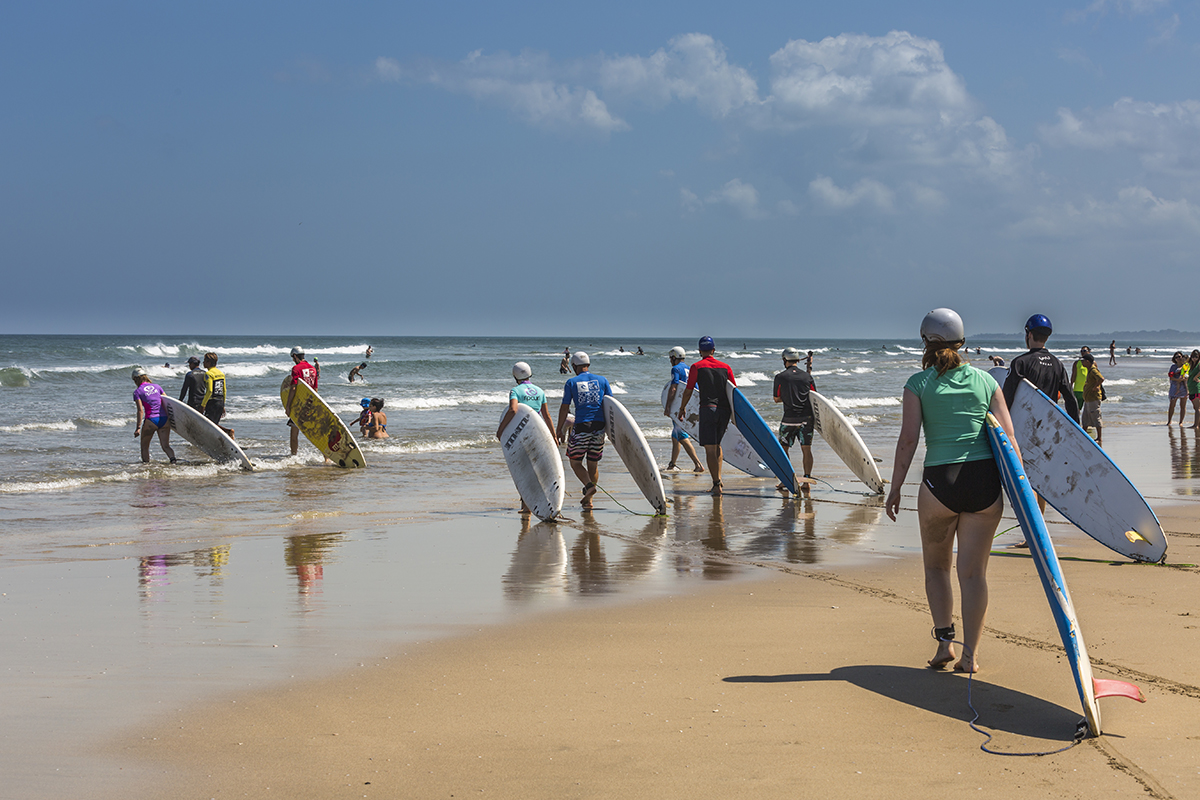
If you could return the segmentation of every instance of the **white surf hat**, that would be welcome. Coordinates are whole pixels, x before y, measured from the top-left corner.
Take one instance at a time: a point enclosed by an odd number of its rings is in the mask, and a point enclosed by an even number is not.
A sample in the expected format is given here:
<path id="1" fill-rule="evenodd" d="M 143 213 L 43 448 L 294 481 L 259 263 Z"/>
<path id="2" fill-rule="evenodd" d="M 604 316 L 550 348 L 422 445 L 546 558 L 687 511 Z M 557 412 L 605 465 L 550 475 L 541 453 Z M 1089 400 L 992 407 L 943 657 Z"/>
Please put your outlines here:
<path id="1" fill-rule="evenodd" d="M 145 377 L 149 375 L 142 367 L 136 367 L 132 370 L 131 377 L 135 379 L 139 377 Z"/>
<path id="2" fill-rule="evenodd" d="M 305 352 L 302 347 L 296 346 L 291 349 L 291 356 L 298 356 L 302 358 L 305 356 Z"/>
<path id="3" fill-rule="evenodd" d="M 785 361 L 800 361 L 800 351 L 794 347 L 787 347 L 782 352 L 782 359 Z"/>
<path id="4" fill-rule="evenodd" d="M 513 365 L 512 370 L 513 378 L 519 381 L 527 379 L 531 377 L 532 373 L 531 367 L 526 362 L 518 361 Z"/>
<path id="5" fill-rule="evenodd" d="M 682 359 L 686 357 L 686 352 L 683 347 L 679 346 L 674 346 L 669 352 L 668 356 Z"/>
<path id="6" fill-rule="evenodd" d="M 571 355 L 571 364 L 577 366 L 586 366 L 590 365 L 590 358 L 586 352 L 578 351 Z"/>
<path id="7" fill-rule="evenodd" d="M 923 319 L 920 330 L 922 338 L 928 341 L 940 341 L 948 343 L 959 342 L 965 340 L 965 328 L 961 317 L 951 309 L 942 307 L 932 310 Z"/>

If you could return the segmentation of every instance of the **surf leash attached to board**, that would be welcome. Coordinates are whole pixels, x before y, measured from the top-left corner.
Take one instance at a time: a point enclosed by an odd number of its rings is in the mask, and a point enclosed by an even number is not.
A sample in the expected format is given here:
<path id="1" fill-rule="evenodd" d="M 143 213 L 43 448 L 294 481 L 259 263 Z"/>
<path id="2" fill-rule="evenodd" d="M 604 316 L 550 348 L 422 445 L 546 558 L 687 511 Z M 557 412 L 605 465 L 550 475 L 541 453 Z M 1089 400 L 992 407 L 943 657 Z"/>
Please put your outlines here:
<path id="1" fill-rule="evenodd" d="M 640 516 L 653 517 L 667 517 L 667 514 L 646 514 L 648 513 L 634 511 L 623 504 L 612 495 L 603 487 L 596 483 L 595 485 L 598 490 L 602 492 L 623 509 L 632 514 Z"/>

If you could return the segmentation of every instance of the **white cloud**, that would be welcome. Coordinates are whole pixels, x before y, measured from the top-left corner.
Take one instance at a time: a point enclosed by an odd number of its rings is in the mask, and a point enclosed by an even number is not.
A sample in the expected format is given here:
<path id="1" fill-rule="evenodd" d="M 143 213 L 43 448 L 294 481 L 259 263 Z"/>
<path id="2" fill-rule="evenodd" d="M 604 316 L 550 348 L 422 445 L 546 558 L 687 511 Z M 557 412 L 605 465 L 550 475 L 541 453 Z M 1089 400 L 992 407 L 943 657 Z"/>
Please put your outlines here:
<path id="1" fill-rule="evenodd" d="M 720 188 L 709 195 L 706 201 L 711 204 L 723 204 L 733 209 L 743 217 L 749 219 L 759 218 L 763 215 L 759 207 L 759 197 L 756 188 L 752 185 L 736 178 L 729 181 Z"/>
<path id="2" fill-rule="evenodd" d="M 1066 63 L 1079 67 L 1092 74 L 1098 77 L 1103 77 L 1103 70 L 1088 57 L 1082 50 L 1075 48 L 1067 48 L 1063 47 L 1057 49 L 1056 54 L 1058 58 Z"/>
<path id="3" fill-rule="evenodd" d="M 403 79 L 404 72 L 399 62 L 394 59 L 385 57 L 378 57 L 375 63 L 375 72 L 377 77 L 383 81 L 394 82 L 398 82 Z"/>
<path id="4" fill-rule="evenodd" d="M 841 189 L 828 177 L 820 176 L 809 183 L 809 195 L 826 207 L 835 210 L 846 210 L 862 205 L 868 206 L 889 213 L 894 207 L 894 192 L 880 182 L 867 178 L 861 179 L 849 189 Z"/>
<path id="5" fill-rule="evenodd" d="M 1122 98 L 1110 107 L 1077 112 L 1064 108 L 1058 109 L 1058 121 L 1052 125 L 1042 125 L 1039 130 L 1041 137 L 1048 145 L 1111 152 L 1123 150 L 1136 154 L 1146 169 L 1163 173 L 1194 172 L 1200 168 L 1200 101 L 1189 100 L 1166 104 L 1157 104 Z"/>
<path id="6" fill-rule="evenodd" d="M 940 124 L 947 116 L 958 122 L 975 107 L 961 79 L 947 66 L 939 43 L 895 30 L 880 38 L 847 33 L 815 42 L 792 40 L 769 58 L 772 66 L 771 93 L 776 111 L 782 118 L 802 123 L 823 122 L 827 124 L 876 126 Z"/>
<path id="7" fill-rule="evenodd" d="M 710 36 L 692 32 L 673 38 L 666 47 L 647 57 L 635 56 L 603 57 L 600 61 L 598 80 L 604 92 L 640 100 L 660 107 L 674 100 L 695 102 L 698 108 L 713 117 L 724 117 L 739 109 L 760 104 L 757 83 L 747 70 L 729 63 L 724 47 Z"/>
<path id="8" fill-rule="evenodd" d="M 550 128 L 583 128 L 605 133 L 628 130 L 629 124 L 612 114 L 592 89 L 570 85 L 554 76 L 559 70 L 542 54 L 525 53 L 515 56 L 505 53 L 488 55 L 476 50 L 461 62 L 422 70 L 415 78 L 454 93 L 463 94 L 505 108 L 535 126 Z M 376 60 L 376 73 L 385 79 L 398 80 L 404 71 L 397 62 L 382 58 Z"/>
<path id="9" fill-rule="evenodd" d="M 1161 236 L 1172 233 L 1194 235 L 1200 232 L 1200 208 L 1192 204 L 1185 198 L 1170 200 L 1158 197 L 1148 188 L 1141 186 L 1131 186 L 1120 189 L 1113 201 L 1102 201 L 1089 197 L 1079 202 L 1037 207 L 1023 220 L 1010 227 L 1010 233 L 1019 236 L 1060 238 L 1091 237 L 1108 234 L 1127 233 Z"/>
<path id="10" fill-rule="evenodd" d="M 697 194 L 686 188 L 680 188 L 680 197 L 681 207 L 686 211 L 693 212 L 699 210 L 704 206 Z"/>

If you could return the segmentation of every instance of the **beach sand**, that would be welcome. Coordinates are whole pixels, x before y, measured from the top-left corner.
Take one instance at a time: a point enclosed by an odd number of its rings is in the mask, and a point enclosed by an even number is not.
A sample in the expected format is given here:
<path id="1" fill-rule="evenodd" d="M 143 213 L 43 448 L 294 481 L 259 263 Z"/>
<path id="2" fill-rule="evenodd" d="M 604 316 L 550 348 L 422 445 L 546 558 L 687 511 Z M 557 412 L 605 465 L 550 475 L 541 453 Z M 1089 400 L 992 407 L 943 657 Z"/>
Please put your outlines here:
<path id="1" fill-rule="evenodd" d="M 1171 543 L 1167 566 L 1128 563 L 1078 533 L 1053 530 L 1097 677 L 1117 677 L 1140 685 L 1148 700 L 1102 699 L 1105 735 L 1057 755 L 1014 759 L 980 751 L 985 738 L 971 729 L 967 677 L 923 668 L 934 649 L 918 557 L 906 556 L 826 569 L 779 563 L 764 566 L 761 580 L 707 583 L 690 592 L 636 603 L 557 612 L 420 645 L 401 645 L 335 675 L 239 694 L 165 713 L 153 725 L 134 728 L 96 754 L 126 765 L 122 797 L 454 797 L 589 798 L 593 797 L 922 798 L 959 792 L 1009 798 L 1200 797 L 1200 615 L 1194 603 L 1200 548 L 1196 505 L 1158 508 Z M 1053 750 L 1069 745 L 1082 710 L 1033 562 L 1025 552 L 1007 549 L 990 561 L 991 603 L 971 698 L 994 749 L 1009 754 Z M 916 536 L 911 499 L 899 523 Z"/>

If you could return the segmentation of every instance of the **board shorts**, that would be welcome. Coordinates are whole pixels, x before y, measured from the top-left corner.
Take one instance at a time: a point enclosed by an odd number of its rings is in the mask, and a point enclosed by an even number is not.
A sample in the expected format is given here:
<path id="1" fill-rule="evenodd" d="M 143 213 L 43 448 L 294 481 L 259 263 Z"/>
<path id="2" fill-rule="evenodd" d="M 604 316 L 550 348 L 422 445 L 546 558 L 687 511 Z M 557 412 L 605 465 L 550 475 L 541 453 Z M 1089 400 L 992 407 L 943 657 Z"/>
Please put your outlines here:
<path id="1" fill-rule="evenodd" d="M 672 431 L 672 439 L 682 442 L 692 437 L 687 432 L 678 427 L 674 427 Z"/>
<path id="2" fill-rule="evenodd" d="M 589 461 L 597 462 L 602 459 L 606 432 L 602 429 L 595 431 L 581 431 L 574 426 L 568 436 L 566 452 L 570 461 L 581 461 L 585 458 Z"/>
<path id="3" fill-rule="evenodd" d="M 145 417 L 143 421 L 152 423 L 157 429 L 162 429 L 169 426 L 169 417 L 165 413 L 157 417 Z"/>
<path id="4" fill-rule="evenodd" d="M 806 422 L 795 424 L 781 423 L 778 430 L 778 437 L 782 447 L 789 448 L 797 441 L 802 446 L 811 446 L 814 434 L 815 420 L 810 420 Z"/>
<path id="5" fill-rule="evenodd" d="M 1102 423 L 1101 406 L 1101 401 L 1088 401 L 1083 404 L 1081 416 L 1081 427 L 1085 428 L 1092 427 L 1100 428 Z"/>
<path id="6" fill-rule="evenodd" d="M 202 412 L 204 416 L 215 424 L 219 424 L 224 412 L 224 402 L 210 400 Z"/>
<path id="7" fill-rule="evenodd" d="M 711 406 L 701 406 L 699 410 L 699 430 L 698 435 L 699 443 L 703 446 L 720 444 L 726 431 L 731 418 L 731 409 Z"/>
<path id="8" fill-rule="evenodd" d="M 953 513 L 973 513 L 982 511 L 992 506 L 1001 495 L 1001 482 L 999 468 L 994 459 L 987 459 L 924 467 L 922 482 L 939 502 Z"/>

